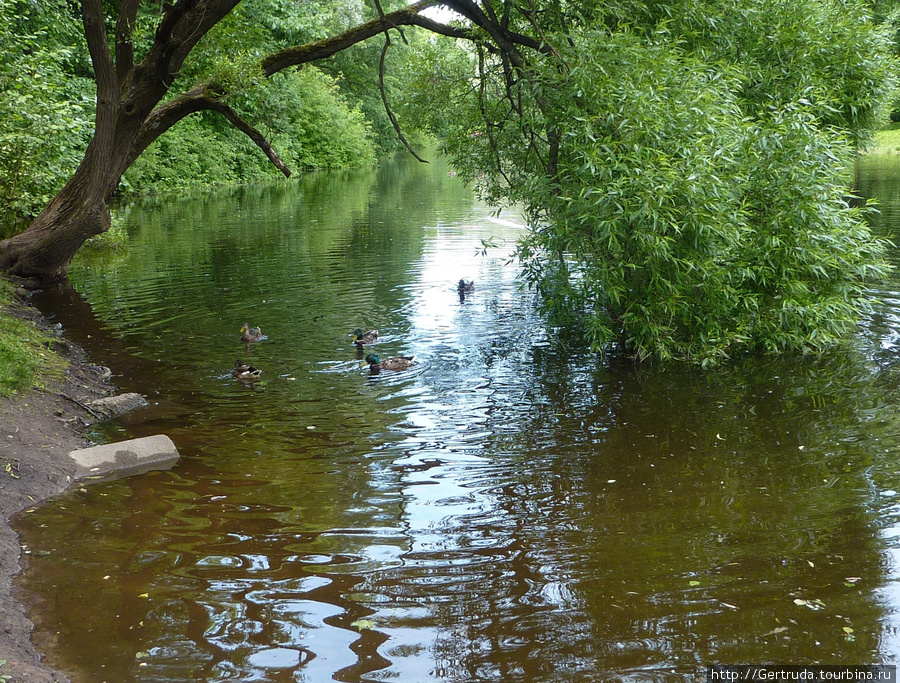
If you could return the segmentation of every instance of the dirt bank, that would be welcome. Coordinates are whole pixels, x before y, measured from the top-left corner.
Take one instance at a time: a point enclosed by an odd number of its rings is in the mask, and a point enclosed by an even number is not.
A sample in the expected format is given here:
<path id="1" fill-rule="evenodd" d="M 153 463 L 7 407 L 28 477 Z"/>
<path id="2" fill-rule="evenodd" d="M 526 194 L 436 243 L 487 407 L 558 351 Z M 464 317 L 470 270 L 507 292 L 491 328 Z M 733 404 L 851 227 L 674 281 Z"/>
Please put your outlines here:
<path id="1" fill-rule="evenodd" d="M 10 527 L 10 519 L 21 511 L 61 492 L 70 485 L 75 466 L 66 456 L 70 451 L 90 444 L 81 432 L 97 419 L 86 406 L 86 402 L 113 393 L 113 386 L 104 379 L 104 370 L 92 364 L 82 349 L 61 339 L 53 344 L 54 350 L 71 361 L 65 380 L 40 391 L 36 390 L 10 399 L 0 399 L 0 660 L 7 660 L 0 670 L 0 677 L 8 676 L 10 683 L 55 683 L 69 680 L 65 675 L 44 665 L 30 641 L 31 624 L 12 590 L 12 578 L 20 569 L 21 549 L 18 537 Z M 40 311 L 23 303 L 15 308 L 14 314 L 44 324 Z"/>

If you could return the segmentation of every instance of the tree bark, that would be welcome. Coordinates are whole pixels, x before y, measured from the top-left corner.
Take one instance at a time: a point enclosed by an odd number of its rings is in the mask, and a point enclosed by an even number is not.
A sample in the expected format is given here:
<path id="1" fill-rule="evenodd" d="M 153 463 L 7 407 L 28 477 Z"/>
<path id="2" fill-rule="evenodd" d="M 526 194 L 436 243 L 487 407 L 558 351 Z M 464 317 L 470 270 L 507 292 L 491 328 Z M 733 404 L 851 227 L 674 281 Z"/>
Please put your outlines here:
<path id="1" fill-rule="evenodd" d="M 0 243 L 0 268 L 8 273 L 47 281 L 65 278 L 71 260 L 86 240 L 109 229 L 110 215 L 107 203 L 127 169 L 136 158 L 134 151 L 144 123 L 165 95 L 184 59 L 199 39 L 214 25 L 233 9 L 239 0 L 180 0 L 168 8 L 161 21 L 155 43 L 144 60 L 136 65 L 133 60 L 132 33 L 139 0 L 124 0 L 115 28 L 114 56 L 110 48 L 101 0 L 82 0 L 82 11 L 84 32 L 94 70 L 97 87 L 94 135 L 77 170 L 63 188 L 24 232 Z"/>
<path id="2" fill-rule="evenodd" d="M 83 162 L 68 183 L 34 221 L 26 231 L 0 243 L 0 268 L 10 274 L 47 281 L 57 280 L 65 277 L 71 260 L 86 240 L 110 228 L 110 216 L 106 201 L 106 193 L 95 178 L 93 172 Z"/>

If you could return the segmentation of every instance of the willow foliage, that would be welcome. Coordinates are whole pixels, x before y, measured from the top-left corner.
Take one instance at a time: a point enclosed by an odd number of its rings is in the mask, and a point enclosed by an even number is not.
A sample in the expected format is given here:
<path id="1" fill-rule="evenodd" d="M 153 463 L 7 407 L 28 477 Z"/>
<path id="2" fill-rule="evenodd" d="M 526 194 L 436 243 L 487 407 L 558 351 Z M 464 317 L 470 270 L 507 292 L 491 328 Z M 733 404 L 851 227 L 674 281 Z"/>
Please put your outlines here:
<path id="1" fill-rule="evenodd" d="M 821 351 L 851 331 L 865 302 L 866 282 L 885 273 L 882 244 L 870 234 L 863 213 L 848 202 L 849 168 L 858 146 L 868 137 L 889 90 L 892 63 L 882 37 L 859 8 L 827 0 L 788 0 L 782 3 L 673 3 L 666 12 L 629 2 L 595 7 L 592 14 L 562 16 L 556 33 L 544 33 L 547 58 L 531 62 L 511 80 L 509 68 L 486 53 L 472 52 L 475 76 L 455 89 L 460 115 L 444 127 L 449 151 L 491 201 L 521 203 L 531 228 L 517 250 L 526 283 L 536 289 L 550 324 L 599 350 L 616 349 L 638 358 L 679 359 L 708 365 L 742 352 Z"/>

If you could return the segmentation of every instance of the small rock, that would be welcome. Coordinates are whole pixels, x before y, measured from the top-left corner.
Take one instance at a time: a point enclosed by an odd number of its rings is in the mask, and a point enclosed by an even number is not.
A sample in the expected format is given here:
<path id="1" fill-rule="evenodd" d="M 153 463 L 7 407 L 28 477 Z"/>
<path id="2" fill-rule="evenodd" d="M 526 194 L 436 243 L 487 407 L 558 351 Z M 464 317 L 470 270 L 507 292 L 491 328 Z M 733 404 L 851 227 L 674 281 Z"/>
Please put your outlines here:
<path id="1" fill-rule="evenodd" d="M 87 404 L 91 409 L 108 417 L 115 417 L 134 409 L 148 405 L 148 403 L 144 397 L 136 393 L 126 393 L 102 398 L 91 401 Z"/>

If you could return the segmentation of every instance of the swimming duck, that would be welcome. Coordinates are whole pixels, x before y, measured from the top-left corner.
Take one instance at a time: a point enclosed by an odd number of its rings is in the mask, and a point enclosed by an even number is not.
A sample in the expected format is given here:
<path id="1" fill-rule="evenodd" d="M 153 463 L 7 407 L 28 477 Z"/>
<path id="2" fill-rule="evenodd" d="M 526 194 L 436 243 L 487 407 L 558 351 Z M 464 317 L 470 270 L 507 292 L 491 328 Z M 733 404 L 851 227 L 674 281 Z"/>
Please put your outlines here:
<path id="1" fill-rule="evenodd" d="M 376 343 L 378 336 L 378 330 L 373 330 L 363 333 L 361 329 L 357 328 L 353 334 L 353 340 L 357 347 L 360 348 L 365 345 L 370 345 Z"/>
<path id="2" fill-rule="evenodd" d="M 474 281 L 470 280 L 460 279 L 458 285 L 458 291 L 461 293 L 469 293 L 474 291 Z"/>
<path id="3" fill-rule="evenodd" d="M 244 323 L 241 329 L 242 336 L 241 337 L 241 341 L 248 342 L 258 341 L 262 339 L 263 335 L 259 327 L 250 328 L 248 323 Z"/>
<path id="4" fill-rule="evenodd" d="M 371 372 L 376 373 L 381 370 L 400 371 L 405 370 L 414 365 L 415 356 L 401 356 L 388 358 L 381 360 L 376 354 L 369 354 L 365 357 L 365 361 L 369 364 Z"/>
<path id="5" fill-rule="evenodd" d="M 262 371 L 249 364 L 245 363 L 240 359 L 237 359 L 234 368 L 232 372 L 233 376 L 239 379 L 252 380 L 258 379 Z"/>

